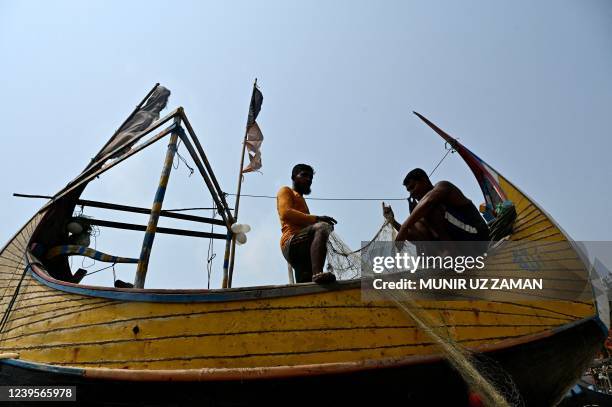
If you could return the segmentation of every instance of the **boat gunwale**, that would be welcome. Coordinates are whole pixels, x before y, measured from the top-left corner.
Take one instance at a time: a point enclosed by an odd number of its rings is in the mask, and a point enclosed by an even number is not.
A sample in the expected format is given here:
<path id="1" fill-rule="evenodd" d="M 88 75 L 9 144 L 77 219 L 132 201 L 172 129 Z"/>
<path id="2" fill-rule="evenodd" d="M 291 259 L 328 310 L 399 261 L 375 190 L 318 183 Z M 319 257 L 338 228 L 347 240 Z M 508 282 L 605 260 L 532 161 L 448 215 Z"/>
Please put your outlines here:
<path id="1" fill-rule="evenodd" d="M 312 283 L 244 287 L 220 289 L 149 289 L 102 287 L 77 284 L 56 279 L 48 275 L 43 265 L 35 259 L 31 252 L 26 250 L 26 267 L 33 278 L 44 285 L 57 290 L 74 294 L 124 301 L 151 302 L 176 302 L 180 303 L 189 302 L 219 302 L 263 299 L 314 294 L 335 291 L 340 291 L 361 288 L 362 280 L 358 279 L 338 281 L 334 283 L 324 285 Z"/>

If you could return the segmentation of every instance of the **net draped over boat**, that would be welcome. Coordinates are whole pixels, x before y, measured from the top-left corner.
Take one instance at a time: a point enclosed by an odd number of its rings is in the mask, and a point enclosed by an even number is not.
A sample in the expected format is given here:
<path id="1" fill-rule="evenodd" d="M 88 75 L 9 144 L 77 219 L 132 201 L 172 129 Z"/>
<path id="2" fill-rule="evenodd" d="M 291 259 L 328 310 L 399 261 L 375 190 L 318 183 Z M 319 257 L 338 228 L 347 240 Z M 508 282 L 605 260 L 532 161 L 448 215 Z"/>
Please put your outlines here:
<path id="1" fill-rule="evenodd" d="M 339 280 L 344 280 L 355 279 L 361 277 L 361 251 L 367 248 L 372 242 L 385 241 L 393 241 L 397 233 L 394 229 L 391 224 L 385 221 L 373 238 L 365 245 L 359 249 L 353 250 L 344 242 L 336 232 L 332 232 L 329 237 L 327 244 L 327 267 L 327 271 L 333 272 Z"/>

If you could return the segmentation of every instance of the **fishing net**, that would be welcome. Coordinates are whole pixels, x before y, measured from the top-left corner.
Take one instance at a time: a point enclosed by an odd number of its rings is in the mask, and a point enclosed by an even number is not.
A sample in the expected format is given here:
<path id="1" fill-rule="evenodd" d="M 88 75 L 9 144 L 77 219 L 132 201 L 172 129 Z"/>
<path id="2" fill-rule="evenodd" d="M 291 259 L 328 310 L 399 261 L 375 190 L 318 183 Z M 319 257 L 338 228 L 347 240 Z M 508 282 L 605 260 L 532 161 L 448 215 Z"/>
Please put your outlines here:
<path id="1" fill-rule="evenodd" d="M 361 252 L 369 247 L 373 242 L 380 241 L 393 241 L 397 233 L 389 222 L 385 221 L 373 238 L 365 245 L 359 249 L 353 250 L 343 241 L 337 233 L 333 232 L 330 235 L 327 244 L 327 271 L 333 272 L 339 280 L 355 279 L 361 277 Z"/>
<path id="2" fill-rule="evenodd" d="M 524 403 L 516 385 L 511 377 L 498 362 L 482 354 L 474 354 L 456 341 L 451 334 L 451 330 L 440 313 L 437 318 L 413 300 L 407 292 L 395 290 L 391 293 L 381 292 L 385 297 L 380 299 L 393 302 L 400 311 L 416 322 L 417 326 L 424 332 L 440 347 L 449 363 L 461 376 L 473 394 L 481 400 L 484 406 L 507 407 L 523 407 Z M 330 235 L 327 246 L 327 271 L 333 271 L 340 280 L 356 279 L 361 277 L 361 252 L 367 249 L 373 242 L 394 241 L 396 232 L 390 223 L 385 222 L 371 240 L 359 249 L 353 250 L 334 232 Z M 414 246 L 406 242 L 402 249 L 412 251 L 416 250 Z"/>
<path id="3" fill-rule="evenodd" d="M 391 301 L 404 313 L 416 322 L 417 326 L 431 338 L 440 348 L 453 368 L 459 373 L 469 388 L 471 393 L 475 393 L 485 406 L 506 407 L 524 407 L 524 402 L 516 385 L 511 377 L 498 362 L 482 354 L 474 354 L 457 342 L 452 336 L 448 326 L 444 322 L 441 314 L 439 320 L 409 297 L 408 293 L 401 291 L 394 291 L 389 294 L 385 294 L 386 299 Z"/>

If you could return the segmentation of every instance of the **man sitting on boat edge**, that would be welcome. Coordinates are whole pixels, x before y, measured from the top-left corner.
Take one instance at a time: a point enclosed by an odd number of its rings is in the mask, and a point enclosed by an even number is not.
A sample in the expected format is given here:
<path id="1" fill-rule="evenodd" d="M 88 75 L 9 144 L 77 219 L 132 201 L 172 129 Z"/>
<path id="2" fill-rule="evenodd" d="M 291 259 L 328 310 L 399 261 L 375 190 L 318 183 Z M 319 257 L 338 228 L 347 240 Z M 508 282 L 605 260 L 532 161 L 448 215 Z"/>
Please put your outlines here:
<path id="1" fill-rule="evenodd" d="M 409 172 L 404 179 L 403 184 L 411 196 L 411 214 L 401 226 L 395 219 L 391 207 L 383 205 L 383 214 L 387 220 L 398 232 L 396 241 L 465 241 L 484 242 L 489 240 L 489 230 L 486 223 L 473 203 L 462 192 L 459 188 L 447 181 L 440 181 L 434 187 L 425 171 L 417 167 Z"/>
<path id="2" fill-rule="evenodd" d="M 324 283 L 336 281 L 333 273 L 323 271 L 327 250 L 327 241 L 336 221 L 333 217 L 311 215 L 303 196 L 310 194 L 314 170 L 309 164 L 298 164 L 293 167 L 291 178 L 293 182 L 293 187 L 283 186 L 277 194 L 277 208 L 281 225 L 281 250 L 285 258 L 291 265 L 295 271 L 295 279 L 297 283 L 310 282 Z"/>

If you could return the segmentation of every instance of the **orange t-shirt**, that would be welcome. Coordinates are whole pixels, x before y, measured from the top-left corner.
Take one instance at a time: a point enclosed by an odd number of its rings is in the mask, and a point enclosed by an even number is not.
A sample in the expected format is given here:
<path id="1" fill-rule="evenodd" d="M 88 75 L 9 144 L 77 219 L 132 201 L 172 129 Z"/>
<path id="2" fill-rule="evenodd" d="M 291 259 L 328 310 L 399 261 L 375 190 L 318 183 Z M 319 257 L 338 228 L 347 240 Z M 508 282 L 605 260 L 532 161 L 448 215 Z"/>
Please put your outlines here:
<path id="1" fill-rule="evenodd" d="M 302 195 L 295 191 L 290 187 L 284 186 L 279 191 L 277 195 L 277 208 L 281 225 L 281 230 L 282 234 L 280 242 L 282 248 L 288 241 L 291 237 L 305 227 L 312 224 L 316 223 L 316 216 L 310 215 L 308 207 Z"/>

